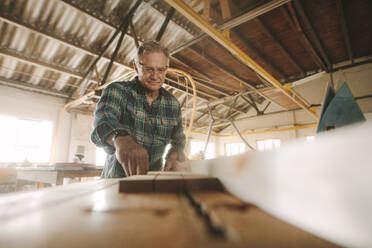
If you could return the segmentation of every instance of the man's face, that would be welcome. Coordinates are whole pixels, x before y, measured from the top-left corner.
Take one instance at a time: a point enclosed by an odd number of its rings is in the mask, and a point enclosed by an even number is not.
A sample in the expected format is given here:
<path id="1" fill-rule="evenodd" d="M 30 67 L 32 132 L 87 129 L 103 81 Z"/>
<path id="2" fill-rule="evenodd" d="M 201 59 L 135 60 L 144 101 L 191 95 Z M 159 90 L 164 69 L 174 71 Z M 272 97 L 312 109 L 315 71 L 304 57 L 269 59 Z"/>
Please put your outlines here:
<path id="1" fill-rule="evenodd" d="M 138 64 L 134 63 L 134 67 L 138 75 L 139 80 L 146 89 L 151 92 L 158 91 L 162 86 L 165 80 L 165 77 L 168 66 L 168 58 L 161 52 L 154 52 L 150 53 L 146 53 L 142 54 L 139 58 Z"/>

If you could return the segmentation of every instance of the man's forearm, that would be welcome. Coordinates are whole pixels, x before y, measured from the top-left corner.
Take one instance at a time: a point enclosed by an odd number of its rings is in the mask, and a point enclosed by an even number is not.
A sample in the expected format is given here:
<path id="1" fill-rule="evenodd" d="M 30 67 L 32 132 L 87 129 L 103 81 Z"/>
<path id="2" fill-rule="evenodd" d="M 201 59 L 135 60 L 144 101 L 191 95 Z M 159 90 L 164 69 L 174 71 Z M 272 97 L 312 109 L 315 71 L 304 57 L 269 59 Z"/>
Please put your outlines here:
<path id="1" fill-rule="evenodd" d="M 111 134 L 111 136 L 110 134 L 106 140 L 106 143 L 112 146 L 114 146 L 114 144 L 113 140 L 114 134 Z"/>

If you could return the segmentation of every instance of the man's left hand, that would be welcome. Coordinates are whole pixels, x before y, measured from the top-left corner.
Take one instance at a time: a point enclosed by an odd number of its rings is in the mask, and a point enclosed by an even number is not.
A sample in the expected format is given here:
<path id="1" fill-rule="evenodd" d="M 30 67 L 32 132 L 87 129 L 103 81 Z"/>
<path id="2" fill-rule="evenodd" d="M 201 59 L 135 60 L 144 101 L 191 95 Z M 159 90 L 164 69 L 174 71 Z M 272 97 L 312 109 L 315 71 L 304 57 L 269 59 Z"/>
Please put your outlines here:
<path id="1" fill-rule="evenodd" d="M 165 167 L 165 171 L 181 171 L 185 172 L 190 171 L 190 167 L 189 160 L 185 160 L 184 162 L 180 162 L 174 159 L 168 159 L 170 160 L 166 160 Z"/>

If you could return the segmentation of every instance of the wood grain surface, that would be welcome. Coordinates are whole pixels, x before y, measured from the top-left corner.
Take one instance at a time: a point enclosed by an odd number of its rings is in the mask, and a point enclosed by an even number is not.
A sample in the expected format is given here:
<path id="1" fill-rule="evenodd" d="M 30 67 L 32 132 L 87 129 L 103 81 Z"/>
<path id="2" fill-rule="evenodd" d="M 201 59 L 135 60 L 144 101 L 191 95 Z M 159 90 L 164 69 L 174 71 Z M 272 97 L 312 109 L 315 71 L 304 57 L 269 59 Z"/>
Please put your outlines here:
<path id="1" fill-rule="evenodd" d="M 0 197 L 0 246 L 9 248 L 16 247 L 84 247 L 185 247 L 335 247 L 334 245 L 287 224 L 265 213 L 256 207 L 245 203 L 223 191 L 195 191 L 191 194 L 211 216 L 211 221 L 220 225 L 227 231 L 224 237 L 214 235 L 208 228 L 205 221 L 191 204 L 183 192 L 160 192 L 124 193 L 119 191 L 119 179 L 104 179 L 96 181 L 66 185 L 32 192 L 10 194 Z M 173 174 L 169 177 L 177 177 Z"/>

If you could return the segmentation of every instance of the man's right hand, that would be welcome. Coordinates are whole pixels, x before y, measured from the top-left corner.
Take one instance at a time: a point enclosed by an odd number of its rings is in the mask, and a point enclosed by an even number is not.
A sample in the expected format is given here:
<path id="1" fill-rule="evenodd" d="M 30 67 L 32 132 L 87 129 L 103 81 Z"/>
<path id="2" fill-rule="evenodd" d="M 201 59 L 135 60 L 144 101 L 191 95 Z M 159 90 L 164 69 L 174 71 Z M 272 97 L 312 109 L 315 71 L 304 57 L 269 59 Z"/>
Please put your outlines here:
<path id="1" fill-rule="evenodd" d="M 149 159 L 148 155 L 147 150 L 142 147 L 135 142 L 130 136 L 118 136 L 114 141 L 114 145 L 116 149 L 116 157 L 118 161 L 122 166 L 127 175 L 130 176 L 140 174 L 146 174 L 149 168 Z"/>

